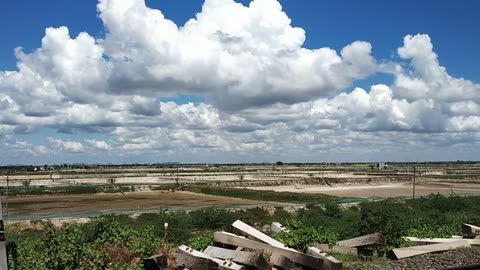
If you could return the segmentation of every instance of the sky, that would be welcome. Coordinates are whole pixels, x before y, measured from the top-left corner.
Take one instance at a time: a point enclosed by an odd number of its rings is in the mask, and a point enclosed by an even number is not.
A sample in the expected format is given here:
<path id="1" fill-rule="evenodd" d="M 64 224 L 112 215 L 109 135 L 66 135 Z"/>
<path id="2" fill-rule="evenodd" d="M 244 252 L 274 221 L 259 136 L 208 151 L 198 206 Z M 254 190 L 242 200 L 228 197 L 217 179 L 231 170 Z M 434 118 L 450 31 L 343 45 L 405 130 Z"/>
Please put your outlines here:
<path id="1" fill-rule="evenodd" d="M 171 0 L 43 0 L 4 0 L 0 5 L 0 134 L 0 164 L 113 163 L 151 163 L 175 161 L 184 163 L 289 162 L 479 160 L 480 132 L 480 75 L 478 71 L 480 31 L 479 2 L 474 0 L 406 1 L 366 1 L 208 0 L 175 1 Z"/>

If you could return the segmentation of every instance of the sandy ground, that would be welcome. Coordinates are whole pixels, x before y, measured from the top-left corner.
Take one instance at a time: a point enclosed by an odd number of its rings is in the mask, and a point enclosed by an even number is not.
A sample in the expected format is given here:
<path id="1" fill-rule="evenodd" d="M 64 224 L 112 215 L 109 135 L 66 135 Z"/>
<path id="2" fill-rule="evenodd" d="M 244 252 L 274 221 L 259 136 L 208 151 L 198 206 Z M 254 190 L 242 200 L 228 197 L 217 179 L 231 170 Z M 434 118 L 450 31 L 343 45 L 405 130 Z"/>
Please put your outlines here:
<path id="1" fill-rule="evenodd" d="M 259 204 L 256 201 L 199 194 L 188 192 L 177 192 L 171 193 L 159 191 L 150 191 L 146 192 L 136 192 L 108 194 L 59 195 L 51 196 L 47 195 L 31 196 L 20 196 L 8 198 L 8 212 L 10 216 L 53 213 L 60 215 L 63 213 L 95 211 L 113 212 L 118 211 L 141 210 L 167 208 L 195 208 L 209 206 L 228 206 L 251 205 Z"/>
<path id="2" fill-rule="evenodd" d="M 335 196 L 368 198 L 375 197 L 403 197 L 412 196 L 412 183 L 398 183 L 396 184 L 368 185 L 338 185 L 331 187 L 323 185 L 321 186 L 316 185 L 300 186 L 251 187 L 250 189 L 261 190 L 273 190 L 279 192 L 283 191 L 305 193 L 321 193 Z M 448 194 L 454 193 L 459 194 L 476 194 L 480 195 L 480 184 L 465 184 L 461 183 L 455 184 L 442 182 L 428 183 L 423 182 L 416 185 L 416 196 L 425 196 L 433 193 Z"/>
<path id="3" fill-rule="evenodd" d="M 22 187 L 24 180 L 29 181 L 29 186 L 61 186 L 79 184 L 105 184 L 110 183 L 108 180 L 114 178 L 116 184 L 171 184 L 176 182 L 176 175 L 171 173 L 165 174 L 144 174 L 142 175 L 130 173 L 111 175 L 104 175 L 92 173 L 87 173 L 83 174 L 62 176 L 57 174 L 50 179 L 50 175 L 20 175 L 10 176 L 9 181 L 9 186 L 14 187 Z M 352 173 L 324 172 L 319 173 L 314 171 L 290 172 L 267 172 L 251 173 L 233 172 L 211 173 L 199 173 L 189 174 L 182 172 L 186 175 L 180 175 L 180 182 L 189 183 L 193 183 L 201 181 L 238 181 L 242 176 L 244 180 L 262 181 L 267 180 L 289 180 L 315 178 L 347 178 L 351 179 L 374 178 L 378 178 L 382 176 L 362 175 L 357 175 Z M 6 176 L 0 176 L 0 186 L 6 186 Z"/>

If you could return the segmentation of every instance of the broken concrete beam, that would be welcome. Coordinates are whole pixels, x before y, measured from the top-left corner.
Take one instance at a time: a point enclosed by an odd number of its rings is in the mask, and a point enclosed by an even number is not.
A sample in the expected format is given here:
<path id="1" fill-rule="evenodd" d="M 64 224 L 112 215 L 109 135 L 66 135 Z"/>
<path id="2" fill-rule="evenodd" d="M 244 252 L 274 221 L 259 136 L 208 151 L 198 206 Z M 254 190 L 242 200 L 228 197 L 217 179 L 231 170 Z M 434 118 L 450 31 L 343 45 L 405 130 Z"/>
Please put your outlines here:
<path id="1" fill-rule="evenodd" d="M 386 245 L 386 241 L 384 236 L 382 234 L 378 233 L 374 233 L 372 234 L 366 235 L 358 237 L 337 242 L 338 247 L 339 246 L 350 247 L 366 247 L 382 245 Z"/>
<path id="2" fill-rule="evenodd" d="M 230 260 L 243 265 L 256 268 L 261 270 L 265 270 L 270 269 L 269 264 L 266 258 L 262 255 L 258 253 L 253 252 L 232 250 L 213 246 L 209 246 L 202 252 L 209 256 L 225 260 Z"/>
<path id="3" fill-rule="evenodd" d="M 427 245 L 442 243 L 446 243 L 453 242 L 461 240 L 462 239 L 448 238 L 426 238 L 408 237 L 404 237 L 404 239 L 409 241 L 410 245 L 414 246 Z"/>
<path id="4" fill-rule="evenodd" d="M 434 244 L 445 243 L 449 243 L 461 240 L 465 240 L 466 241 L 472 246 L 480 246 L 480 241 L 477 239 L 468 239 L 448 238 L 424 238 L 408 237 L 404 237 L 405 239 L 409 241 L 412 246 L 429 245 Z"/>
<path id="5" fill-rule="evenodd" d="M 230 260 L 223 260 L 215 258 L 212 259 L 219 264 L 219 269 L 222 270 L 246 270 L 245 266 L 239 265 Z"/>
<path id="6" fill-rule="evenodd" d="M 464 235 L 469 236 L 473 236 L 480 235 L 480 227 L 478 226 L 473 225 L 464 223 L 463 225 L 462 223 L 462 231 Z"/>
<path id="7" fill-rule="evenodd" d="M 259 231 L 245 223 L 239 220 L 236 220 L 232 225 L 238 232 L 239 234 L 248 238 L 254 240 L 268 244 L 272 246 L 278 247 L 281 248 L 287 248 L 284 244 L 274 239 Z"/>
<path id="8" fill-rule="evenodd" d="M 164 255 L 157 255 L 144 259 L 143 262 L 144 268 L 147 270 L 163 270 L 168 269 L 168 258 Z"/>
<path id="9" fill-rule="evenodd" d="M 295 263 L 292 260 L 285 256 L 277 254 L 273 254 L 270 259 L 270 263 L 281 269 L 286 270 L 290 270 L 294 268 L 295 267 Z"/>
<path id="10" fill-rule="evenodd" d="M 402 248 L 393 249 L 392 251 L 397 259 L 399 259 L 411 257 L 429 253 L 445 251 L 458 248 L 465 247 L 471 247 L 467 240 L 458 240 L 452 242 L 418 246 Z"/>
<path id="11" fill-rule="evenodd" d="M 306 254 L 316 257 L 321 258 L 323 261 L 323 269 L 328 270 L 341 270 L 343 267 L 343 263 L 332 256 L 330 256 L 326 253 L 315 247 L 310 247 L 308 248 L 307 249 Z"/>
<path id="12" fill-rule="evenodd" d="M 327 244 L 317 244 L 314 246 L 323 251 L 327 251 L 332 253 L 336 253 L 346 255 L 350 255 L 357 256 L 358 254 L 358 250 L 357 248 L 349 247 L 338 246 L 338 245 L 331 247 Z"/>
<path id="13" fill-rule="evenodd" d="M 186 267 L 191 268 L 196 270 L 200 269 L 197 263 L 200 263 L 202 268 L 201 269 L 205 269 L 202 267 L 213 265 L 210 262 L 216 263 L 216 269 L 214 265 L 213 268 L 207 268 L 209 269 L 232 270 L 245 270 L 245 267 L 228 260 L 223 260 L 211 257 L 201 252 L 195 250 L 189 247 L 183 245 L 179 247 L 177 257 L 177 262 L 184 265 Z M 180 254 L 180 260 L 178 259 Z"/>
<path id="14" fill-rule="evenodd" d="M 202 253 L 184 245 L 183 245 L 178 248 L 176 259 L 178 265 L 181 265 L 191 269 L 202 270 L 213 270 L 220 269 L 219 264 L 210 257 Z"/>
<path id="15" fill-rule="evenodd" d="M 288 232 L 288 229 L 284 226 L 278 222 L 272 222 L 271 227 L 271 233 L 273 234 L 277 234 L 281 232 Z"/>
<path id="16" fill-rule="evenodd" d="M 267 244 L 248 239 L 237 235 L 225 232 L 214 232 L 214 242 L 230 245 L 243 247 L 255 250 L 263 250 L 268 252 L 274 255 L 282 255 L 287 257 L 297 264 L 309 267 L 313 269 L 322 269 L 323 260 L 319 258 L 314 257 L 310 255 L 303 254 L 293 250 L 274 246 Z"/>

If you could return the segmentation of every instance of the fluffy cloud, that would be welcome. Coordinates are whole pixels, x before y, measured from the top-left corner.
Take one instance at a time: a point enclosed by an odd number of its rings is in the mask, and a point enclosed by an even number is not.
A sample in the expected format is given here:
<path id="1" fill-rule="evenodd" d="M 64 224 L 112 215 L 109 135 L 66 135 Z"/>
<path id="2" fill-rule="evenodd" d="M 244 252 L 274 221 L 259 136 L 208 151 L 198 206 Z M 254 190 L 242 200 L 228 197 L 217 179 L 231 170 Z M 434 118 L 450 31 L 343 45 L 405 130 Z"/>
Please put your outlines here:
<path id="1" fill-rule="evenodd" d="M 82 143 L 74 141 L 66 141 L 49 137 L 48 142 L 52 147 L 72 153 L 81 153 L 85 151 L 85 149 Z"/>
<path id="2" fill-rule="evenodd" d="M 105 48 L 105 52 L 112 60 L 112 75 L 109 79 L 111 92 L 127 94 L 136 93 L 159 96 L 171 94 L 180 91 L 204 94 L 208 96 L 210 102 L 224 110 L 232 110 L 275 103 L 294 103 L 322 96 L 331 96 L 337 91 L 349 86 L 356 79 L 363 78 L 373 73 L 377 68 L 375 61 L 371 55 L 371 45 L 366 42 L 355 42 L 343 49 L 339 56 L 333 49 L 321 48 L 312 50 L 301 48 L 306 37 L 303 29 L 291 26 L 291 22 L 276 0 L 253 0 L 248 7 L 242 5 L 231 0 L 225 1 L 207 0 L 204 4 L 201 12 L 182 27 L 177 26 L 159 11 L 148 8 L 142 0 L 119 1 L 113 0 L 101 0 L 97 6 L 108 33 L 101 43 Z"/>
<path id="3" fill-rule="evenodd" d="M 112 146 L 111 145 L 104 141 L 95 140 L 91 139 L 92 140 L 85 140 L 94 148 L 100 150 L 111 150 L 112 148 Z"/>
<path id="4" fill-rule="evenodd" d="M 39 49 L 27 54 L 20 48 L 16 49 L 17 70 L 0 72 L 0 139 L 2 150 L 9 152 L 20 149 L 22 153 L 88 153 L 98 151 L 108 151 L 123 155 L 161 152 L 175 158 L 175 153 L 183 153 L 184 158 L 209 153 L 220 153 L 226 157 L 236 154 L 267 157 L 289 152 L 304 156 L 318 152 L 362 152 L 372 148 L 393 149 L 399 142 L 418 148 L 420 144 L 433 147 L 455 147 L 468 144 L 477 145 L 480 137 L 480 85 L 465 79 L 452 77 L 440 63 L 428 35 L 408 35 L 397 52 L 403 63 L 381 63 L 372 56 L 372 45 L 364 41 L 354 41 L 338 52 L 328 47 L 309 49 L 302 47 L 307 35 L 303 29 L 294 26 L 277 0 L 254 0 L 247 7 L 232 0 L 206 0 L 200 13 L 181 26 L 166 18 L 161 11 L 146 7 L 144 0 L 100 0 L 97 6 L 100 18 L 104 23 L 106 35 L 99 40 L 84 32 L 72 38 L 67 27 L 47 28 Z M 108 140 L 56 139 L 52 134 L 42 145 L 16 140 L 15 135 L 35 133 L 45 128 L 74 135 L 84 132 L 106 135 Z M 368 89 L 355 88 L 352 92 L 346 92 L 358 80 L 380 72 L 390 73 L 395 77 L 392 85 L 375 84 Z M 164 102 L 161 98 L 192 94 L 206 98 L 204 102 L 182 104 L 174 102 Z"/>
<path id="5" fill-rule="evenodd" d="M 471 100 L 478 102 L 480 99 L 480 85 L 468 80 L 461 78 L 453 78 L 447 72 L 445 67 L 440 66 L 437 55 L 433 50 L 433 45 L 428 35 L 414 35 L 416 36 L 407 35 L 404 39 L 404 46 L 398 49 L 398 53 L 400 57 L 406 60 L 410 60 L 412 70 L 408 69 L 398 72 L 393 88 L 396 96 L 411 100 L 415 100 L 425 98 L 430 98 L 442 102 L 466 101 Z"/>

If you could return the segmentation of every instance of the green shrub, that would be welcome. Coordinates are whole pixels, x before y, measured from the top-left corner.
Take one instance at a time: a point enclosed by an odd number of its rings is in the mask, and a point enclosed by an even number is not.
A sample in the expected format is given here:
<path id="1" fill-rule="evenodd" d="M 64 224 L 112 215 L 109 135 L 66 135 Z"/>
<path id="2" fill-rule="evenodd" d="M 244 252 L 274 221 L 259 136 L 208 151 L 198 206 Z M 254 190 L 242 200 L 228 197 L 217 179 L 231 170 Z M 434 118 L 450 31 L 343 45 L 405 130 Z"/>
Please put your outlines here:
<path id="1" fill-rule="evenodd" d="M 288 231 L 286 232 L 281 232 L 273 237 L 275 238 L 283 243 L 287 246 L 303 252 L 309 247 L 317 243 L 326 243 L 331 246 L 335 245 L 338 236 L 334 233 L 327 231 L 322 228 L 316 228 L 309 226 L 305 226 L 300 222 L 292 220 L 287 223 Z"/>
<path id="2" fill-rule="evenodd" d="M 202 233 L 190 240 L 190 247 L 197 250 L 203 250 L 207 248 L 209 246 L 214 244 L 214 233 L 211 231 L 207 231 Z"/>
<path id="3" fill-rule="evenodd" d="M 27 238 L 17 241 L 16 246 L 9 250 L 10 254 L 14 255 L 9 263 L 10 269 L 117 269 L 138 269 L 140 259 L 152 255 L 155 249 L 162 244 L 153 233 L 151 228 L 146 228 L 139 230 L 123 225 L 112 219 L 100 219 L 88 225 L 70 224 L 61 229 L 57 229 L 47 224 L 41 238 Z M 131 267 L 129 268 L 115 268 L 117 264 Z"/>
<path id="4" fill-rule="evenodd" d="M 361 219 L 359 226 L 359 230 L 360 234 L 368 234 L 378 232 L 383 234 L 386 239 L 388 247 L 397 247 L 404 246 L 408 243 L 402 238 L 407 235 L 405 235 L 410 224 L 415 217 L 412 210 L 406 206 L 403 202 L 392 199 L 388 199 L 380 202 L 363 202 L 360 207 Z"/>

